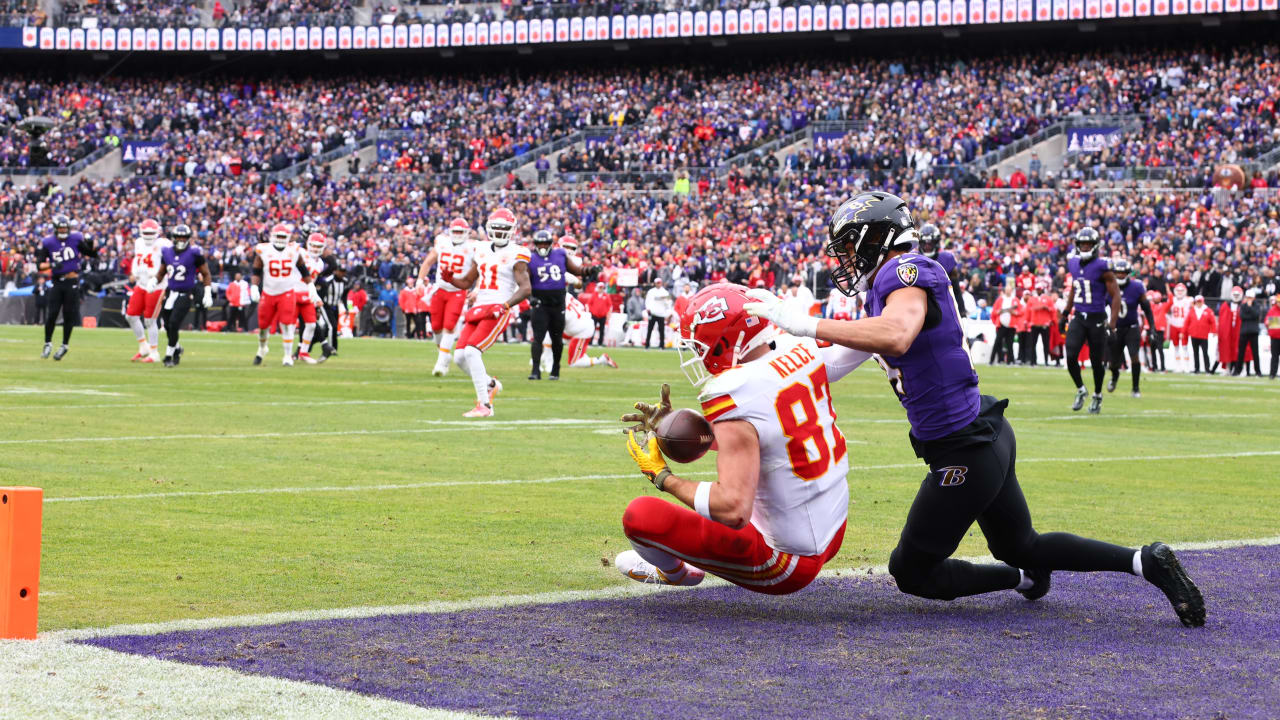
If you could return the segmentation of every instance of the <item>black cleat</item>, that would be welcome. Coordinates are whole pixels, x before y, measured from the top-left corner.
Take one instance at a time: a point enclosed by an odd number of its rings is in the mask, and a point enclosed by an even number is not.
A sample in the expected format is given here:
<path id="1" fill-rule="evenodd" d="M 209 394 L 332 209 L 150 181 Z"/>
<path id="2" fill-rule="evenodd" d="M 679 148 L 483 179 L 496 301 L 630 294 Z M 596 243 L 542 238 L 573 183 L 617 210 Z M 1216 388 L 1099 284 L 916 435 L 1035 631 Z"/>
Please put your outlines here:
<path id="1" fill-rule="evenodd" d="M 1117 386 L 1118 382 L 1118 376 L 1113 375 L 1108 384 L 1107 389 L 1108 393 L 1114 392 Z"/>
<path id="2" fill-rule="evenodd" d="M 175 350 L 173 357 L 173 366 L 179 366 L 184 349 L 179 345 Z"/>
<path id="3" fill-rule="evenodd" d="M 1031 579 L 1033 583 L 1031 587 L 1025 590 L 1018 590 L 1019 593 L 1023 595 L 1026 600 L 1033 601 L 1040 599 L 1049 592 L 1051 585 L 1051 571 L 1042 569 L 1025 569 L 1023 572 L 1027 578 Z"/>
<path id="4" fill-rule="evenodd" d="M 1091 414 L 1099 414 L 1100 412 L 1102 401 L 1102 394 L 1094 394 L 1089 406 L 1088 412 Z"/>
<path id="5" fill-rule="evenodd" d="M 329 343 L 325 342 L 326 343 L 322 343 L 322 357 L 325 359 L 337 354 L 333 348 Z"/>
<path id="6" fill-rule="evenodd" d="M 543 379 L 542 378 L 540 370 L 535 370 L 528 376 L 528 380 L 534 381 Z"/>
<path id="7" fill-rule="evenodd" d="M 1086 389 L 1080 386 L 1077 390 L 1076 396 L 1071 408 L 1074 411 L 1078 411 L 1082 409 L 1088 394 Z"/>
<path id="8" fill-rule="evenodd" d="M 45 343 L 42 350 L 41 355 L 41 359 L 48 359 L 52 352 L 52 343 Z"/>
<path id="9" fill-rule="evenodd" d="M 558 374 L 554 373 L 549 375 L 548 379 L 552 381 L 558 381 L 560 378 Z"/>
<path id="10" fill-rule="evenodd" d="M 259 355 L 255 355 L 252 365 L 256 366 L 260 366 L 263 362 L 263 358 Z"/>
<path id="11" fill-rule="evenodd" d="M 167 368 L 171 368 L 177 366 L 176 357 L 174 356 L 167 356 L 163 361 L 163 366 Z"/>
<path id="12" fill-rule="evenodd" d="M 1142 567 L 1144 578 L 1161 589 L 1169 600 L 1183 625 L 1190 627 L 1200 627 L 1204 625 L 1206 612 L 1202 594 L 1180 564 L 1171 548 L 1163 543 L 1156 542 L 1141 548 Z"/>
<path id="13" fill-rule="evenodd" d="M 53 360 L 59 361 L 66 356 L 69 350 L 68 346 L 63 343 L 53 355 Z"/>

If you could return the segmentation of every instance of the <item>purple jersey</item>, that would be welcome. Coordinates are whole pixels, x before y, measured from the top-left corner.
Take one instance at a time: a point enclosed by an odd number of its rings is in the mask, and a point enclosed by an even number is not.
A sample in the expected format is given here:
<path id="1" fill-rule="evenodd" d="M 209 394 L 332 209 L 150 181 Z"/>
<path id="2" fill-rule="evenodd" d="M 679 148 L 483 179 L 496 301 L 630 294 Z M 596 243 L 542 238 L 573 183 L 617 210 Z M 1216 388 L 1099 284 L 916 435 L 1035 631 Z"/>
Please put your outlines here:
<path id="1" fill-rule="evenodd" d="M 178 291 L 190 291 L 195 287 L 199 269 L 205 262 L 201 248 L 195 245 L 190 245 L 179 253 L 173 246 L 167 246 L 162 249 L 162 261 L 166 268 L 168 283 L 168 289 Z"/>
<path id="2" fill-rule="evenodd" d="M 941 266 L 948 276 L 953 273 L 957 265 L 956 257 L 950 251 L 939 251 L 936 258 L 933 259 Z"/>
<path id="3" fill-rule="evenodd" d="M 41 243 L 39 254 L 41 260 L 49 262 L 54 280 L 71 272 L 79 272 L 81 268 L 81 258 L 86 241 L 80 232 L 70 232 L 66 238 L 60 239 L 53 235 L 47 236 Z"/>
<path id="4" fill-rule="evenodd" d="M 545 291 L 564 290 L 566 286 L 566 274 L 567 252 L 560 248 L 552 248 L 545 258 L 535 251 L 531 254 L 528 267 L 531 283 L 531 289 Z"/>
<path id="5" fill-rule="evenodd" d="M 1110 270 L 1109 263 L 1100 257 L 1082 265 L 1079 257 L 1071 257 L 1068 261 L 1068 272 L 1073 279 L 1074 293 L 1074 309 L 1083 312 L 1102 312 L 1109 304 L 1109 297 L 1105 283 L 1102 279 L 1103 274 Z"/>
<path id="6" fill-rule="evenodd" d="M 869 316 L 880 316 L 891 293 L 907 287 L 919 287 L 929 295 L 929 309 L 924 326 L 905 354 L 897 357 L 881 356 L 881 361 L 907 415 L 913 436 L 920 440 L 932 440 L 943 437 L 967 425 L 978 416 L 980 403 L 977 376 L 965 347 L 964 336 L 949 277 L 938 263 L 919 254 L 908 253 L 888 261 L 880 268 L 868 293 Z"/>
<path id="7" fill-rule="evenodd" d="M 1121 287 L 1120 317 L 1117 323 L 1117 327 L 1127 327 L 1136 325 L 1138 320 L 1138 310 L 1141 300 L 1145 295 L 1146 290 L 1142 282 L 1136 279 L 1130 279 Z"/>

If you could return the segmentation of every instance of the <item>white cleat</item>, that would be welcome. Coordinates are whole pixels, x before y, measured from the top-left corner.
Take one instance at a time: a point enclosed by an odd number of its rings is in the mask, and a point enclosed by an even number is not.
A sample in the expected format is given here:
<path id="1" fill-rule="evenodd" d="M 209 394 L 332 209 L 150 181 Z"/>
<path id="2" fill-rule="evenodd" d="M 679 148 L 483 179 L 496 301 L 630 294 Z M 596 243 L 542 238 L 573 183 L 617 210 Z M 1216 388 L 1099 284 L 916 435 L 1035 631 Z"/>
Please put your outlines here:
<path id="1" fill-rule="evenodd" d="M 618 364 L 606 353 L 601 355 L 601 359 L 605 365 L 611 368 L 618 369 Z"/>
<path id="2" fill-rule="evenodd" d="M 149 354 L 149 358 L 148 362 L 155 363 L 160 362 L 161 358 L 158 352 L 154 350 Z"/>
<path id="3" fill-rule="evenodd" d="M 625 576 L 640 583 L 685 586 L 695 586 L 701 583 L 705 575 L 704 571 L 682 562 L 680 570 L 672 574 L 668 574 L 646 561 L 635 550 L 628 550 L 620 553 L 615 559 L 615 567 Z"/>
<path id="4" fill-rule="evenodd" d="M 489 406 L 492 406 L 497 395 L 499 393 L 503 390 L 502 384 L 496 378 L 490 377 L 489 396 Z"/>
<path id="5" fill-rule="evenodd" d="M 477 403 L 473 409 L 463 414 L 463 417 L 470 418 L 477 418 L 492 417 L 494 412 L 491 406 L 486 404 Z"/>
<path id="6" fill-rule="evenodd" d="M 293 356 L 287 355 L 283 358 L 282 366 L 287 367 L 292 367 L 294 364 Z"/>
<path id="7" fill-rule="evenodd" d="M 433 367 L 432 374 L 435 377 L 443 377 L 447 375 L 451 363 L 446 360 L 444 363 L 437 361 L 436 365 Z"/>
<path id="8" fill-rule="evenodd" d="M 312 365 L 318 364 L 319 361 L 306 352 L 303 352 L 298 355 L 300 359 L 307 364 Z"/>

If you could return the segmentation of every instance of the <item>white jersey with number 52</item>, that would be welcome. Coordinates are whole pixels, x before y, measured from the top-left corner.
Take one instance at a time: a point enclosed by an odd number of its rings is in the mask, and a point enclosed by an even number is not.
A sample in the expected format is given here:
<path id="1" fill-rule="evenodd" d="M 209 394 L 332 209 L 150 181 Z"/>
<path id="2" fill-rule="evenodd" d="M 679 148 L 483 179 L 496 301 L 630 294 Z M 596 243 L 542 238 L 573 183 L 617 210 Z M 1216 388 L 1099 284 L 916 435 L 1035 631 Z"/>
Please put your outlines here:
<path id="1" fill-rule="evenodd" d="M 456 291 L 461 289 L 442 279 L 446 274 L 453 277 L 461 277 L 468 273 L 472 264 L 476 244 L 468 240 L 460 244 L 454 244 L 451 238 L 446 234 L 439 234 L 434 241 L 434 248 L 436 252 L 437 266 L 434 286 L 445 291 Z"/>
<path id="2" fill-rule="evenodd" d="M 868 359 L 869 354 L 838 347 L 820 349 L 813 339 L 779 335 L 775 350 L 758 359 L 726 371 L 709 381 L 701 397 L 703 413 L 710 422 L 742 420 L 752 423 L 760 444 L 760 471 L 751 521 L 773 549 L 798 555 L 814 555 L 823 552 L 848 516 L 847 442 L 835 423 L 836 417 L 828 386 Z"/>
<path id="3" fill-rule="evenodd" d="M 479 271 L 475 285 L 476 291 L 475 306 L 503 303 L 515 293 L 517 285 L 514 273 L 514 266 L 521 262 L 528 263 L 531 255 L 527 249 L 514 243 L 498 248 L 493 247 L 491 242 L 483 241 L 476 244 L 474 260 Z"/>
<path id="4" fill-rule="evenodd" d="M 271 243 L 262 243 L 256 246 L 256 252 L 261 259 L 263 267 L 263 285 L 262 292 L 267 295 L 277 295 L 297 290 L 301 285 L 301 275 L 297 267 L 297 261 L 302 251 L 300 247 L 291 243 L 282 250 L 275 248 Z"/>

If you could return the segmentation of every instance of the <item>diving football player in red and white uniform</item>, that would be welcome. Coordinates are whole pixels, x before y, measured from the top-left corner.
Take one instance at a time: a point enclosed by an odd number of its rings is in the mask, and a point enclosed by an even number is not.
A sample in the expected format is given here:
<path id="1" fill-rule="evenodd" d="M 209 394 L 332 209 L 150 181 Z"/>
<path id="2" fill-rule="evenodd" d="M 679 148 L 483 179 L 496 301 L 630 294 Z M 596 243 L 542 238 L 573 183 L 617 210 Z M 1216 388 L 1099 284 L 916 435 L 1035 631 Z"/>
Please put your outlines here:
<path id="1" fill-rule="evenodd" d="M 466 300 L 467 292 L 451 283 L 446 277 L 464 277 L 472 269 L 475 244 L 471 238 L 474 233 L 464 218 L 458 217 L 453 219 L 447 232 L 436 236 L 432 247 L 421 265 L 418 276 L 420 285 L 425 287 L 429 270 L 433 264 L 437 265 L 429 306 L 431 329 L 438 342 L 438 357 L 432 372 L 433 376 L 441 377 L 447 374 Z"/>
<path id="2" fill-rule="evenodd" d="M 476 406 L 463 417 L 488 417 L 493 415 L 493 400 L 502 389 L 501 383 L 488 375 L 481 354 L 500 337 L 506 326 L 512 310 L 530 295 L 531 285 L 528 270 L 530 254 L 527 249 L 513 242 L 517 226 L 514 214 L 508 208 L 499 208 L 489 215 L 485 230 L 487 238 L 476 243 L 473 266 L 462 278 L 444 271 L 444 280 L 464 290 L 474 287 L 474 302 L 465 315 L 453 360 L 472 377 L 477 399 Z"/>
<path id="3" fill-rule="evenodd" d="M 306 240 L 305 251 L 300 255 L 310 279 L 305 281 L 300 278 L 296 289 L 297 297 L 298 319 L 302 326 L 301 340 L 299 344 L 299 359 L 308 364 L 317 364 L 328 359 L 331 349 L 326 342 L 323 346 L 323 356 L 319 359 L 314 358 L 310 353 L 317 327 L 323 325 L 325 317 L 321 301 L 316 288 L 316 281 L 329 275 L 336 269 L 336 261 L 330 256 L 323 255 L 328 243 L 324 234 L 317 231 L 309 234 Z"/>
<path id="4" fill-rule="evenodd" d="M 848 510 L 848 459 L 845 439 L 838 428 L 828 383 L 839 380 L 871 356 L 867 353 L 840 347 L 819 348 L 815 340 L 787 335 L 766 320 L 749 316 L 743 306 L 752 301 L 742 286 L 718 282 L 693 295 L 681 319 L 680 365 L 701 392 L 703 414 L 712 424 L 717 452 L 717 481 L 698 483 L 672 475 L 652 433 L 630 432 L 627 447 L 642 472 L 660 490 L 674 495 L 686 508 L 649 495 L 632 500 L 623 516 L 623 528 L 634 549 L 619 554 L 614 563 L 623 574 L 640 582 L 696 586 L 708 572 L 755 592 L 784 595 L 805 587 L 841 547 Z M 659 406 L 637 405 L 639 413 L 622 417 L 651 431 L 670 407 L 665 388 Z"/>
<path id="5" fill-rule="evenodd" d="M 1190 367 L 1190 359 L 1188 347 L 1189 337 L 1187 321 L 1190 316 L 1193 299 L 1188 295 L 1186 286 L 1179 282 L 1174 288 L 1174 295 L 1167 303 L 1168 338 L 1172 346 L 1173 352 L 1173 369 L 1178 372 L 1187 372 Z"/>
<path id="6" fill-rule="evenodd" d="M 595 333 L 594 321 L 588 309 L 573 294 L 568 294 L 566 300 L 564 338 L 567 342 L 567 366 L 584 368 L 599 365 L 617 368 L 617 364 L 606 352 L 597 357 L 591 357 L 588 353 L 588 348 Z M 546 372 L 550 371 L 553 362 L 549 351 L 542 354 L 541 369 Z M 550 348 L 551 344 L 548 338 L 544 343 L 544 348 Z"/>
<path id="7" fill-rule="evenodd" d="M 159 362 L 157 318 L 161 309 L 161 300 L 164 294 L 164 280 L 159 274 L 161 266 L 161 252 L 169 242 L 161 237 L 161 227 L 158 221 L 149 218 L 140 224 L 131 266 L 130 277 L 134 285 L 129 297 L 125 312 L 126 319 L 134 333 L 138 343 L 138 349 L 131 361 L 149 363 Z"/>
<path id="8" fill-rule="evenodd" d="M 255 283 L 252 288 L 260 297 L 258 312 L 259 334 L 259 348 L 252 364 L 260 366 L 268 351 L 268 335 L 273 327 L 278 327 L 281 334 L 284 354 L 282 365 L 292 367 L 294 327 L 297 322 L 297 289 L 301 283 L 310 283 L 311 275 L 302 257 L 302 249 L 290 240 L 293 231 L 286 224 L 276 224 L 270 232 L 270 241 L 256 245 L 253 269 Z"/>

